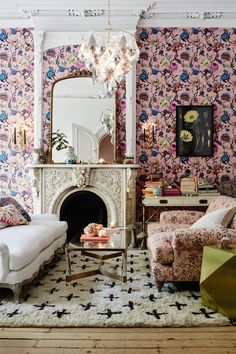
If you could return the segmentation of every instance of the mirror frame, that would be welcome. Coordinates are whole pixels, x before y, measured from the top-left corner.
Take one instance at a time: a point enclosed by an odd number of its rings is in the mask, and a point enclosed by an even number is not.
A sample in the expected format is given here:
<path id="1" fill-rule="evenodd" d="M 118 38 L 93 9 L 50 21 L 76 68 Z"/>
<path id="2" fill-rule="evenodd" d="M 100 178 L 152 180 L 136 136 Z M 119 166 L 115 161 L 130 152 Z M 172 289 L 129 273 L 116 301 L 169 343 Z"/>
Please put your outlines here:
<path id="1" fill-rule="evenodd" d="M 56 84 L 60 81 L 61 81 L 74 78 L 78 78 L 91 77 L 92 79 L 92 73 L 86 70 L 83 70 L 76 72 L 68 75 L 68 76 L 61 78 L 57 79 L 53 82 L 51 90 L 50 109 L 50 120 L 48 146 L 48 154 L 47 163 L 49 164 L 53 164 L 52 155 L 52 143 L 53 121 L 53 98 L 54 88 Z M 111 163 L 119 163 L 121 162 L 118 156 L 118 148 L 117 144 L 118 140 L 117 135 L 117 104 L 116 106 L 117 97 L 115 93 L 115 109 L 114 120 L 115 118 L 114 125 L 114 141 L 113 158 L 113 162 Z M 58 164 L 61 164 L 65 162 L 63 162 Z"/>

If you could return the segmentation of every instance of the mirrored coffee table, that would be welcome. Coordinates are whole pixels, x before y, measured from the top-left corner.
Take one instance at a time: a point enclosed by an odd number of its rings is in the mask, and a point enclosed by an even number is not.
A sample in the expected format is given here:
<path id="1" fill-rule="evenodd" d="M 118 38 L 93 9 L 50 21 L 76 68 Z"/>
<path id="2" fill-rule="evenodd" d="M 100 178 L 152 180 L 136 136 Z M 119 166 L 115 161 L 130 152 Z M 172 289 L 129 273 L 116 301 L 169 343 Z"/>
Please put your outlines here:
<path id="1" fill-rule="evenodd" d="M 127 239 L 126 230 L 122 229 L 124 230 L 120 230 L 120 234 L 113 234 L 108 242 L 80 242 L 79 240 L 73 239 L 65 246 L 66 262 L 67 267 L 66 272 L 66 282 L 70 282 L 70 281 L 100 274 L 111 278 L 118 281 L 127 282 Z M 82 256 L 84 255 L 88 257 L 94 258 L 100 260 L 98 268 L 93 270 L 88 271 L 75 274 L 72 274 L 71 253 L 78 252 Z M 106 270 L 106 264 L 105 260 L 112 259 L 112 258 L 122 257 L 121 268 L 121 273 L 117 274 L 110 272 Z"/>

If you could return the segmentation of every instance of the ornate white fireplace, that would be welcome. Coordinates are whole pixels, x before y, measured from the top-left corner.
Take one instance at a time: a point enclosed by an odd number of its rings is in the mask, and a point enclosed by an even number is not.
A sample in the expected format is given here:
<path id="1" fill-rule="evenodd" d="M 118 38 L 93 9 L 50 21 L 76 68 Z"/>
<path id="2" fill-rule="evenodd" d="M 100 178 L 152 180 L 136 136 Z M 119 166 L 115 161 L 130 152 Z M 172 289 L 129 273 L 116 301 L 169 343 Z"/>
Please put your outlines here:
<path id="1" fill-rule="evenodd" d="M 35 213 L 55 213 L 59 215 L 61 206 L 63 202 L 68 196 L 77 191 L 84 190 L 92 192 L 99 196 L 105 204 L 107 209 L 108 226 L 111 221 L 115 221 L 119 227 L 123 227 L 136 221 L 135 209 L 136 207 L 135 189 L 136 185 L 136 174 L 138 165 L 118 164 L 103 165 L 101 164 L 78 164 L 74 165 L 58 164 L 36 164 L 29 167 L 32 178 L 32 183 L 34 194 L 34 205 Z"/>

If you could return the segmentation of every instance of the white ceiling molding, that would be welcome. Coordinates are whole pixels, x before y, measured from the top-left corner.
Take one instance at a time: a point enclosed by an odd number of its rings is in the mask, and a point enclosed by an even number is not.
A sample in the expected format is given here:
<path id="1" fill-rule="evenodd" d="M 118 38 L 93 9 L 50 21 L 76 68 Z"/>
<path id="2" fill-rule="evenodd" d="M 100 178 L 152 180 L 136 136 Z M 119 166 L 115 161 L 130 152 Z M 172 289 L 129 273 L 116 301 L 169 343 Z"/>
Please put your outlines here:
<path id="1" fill-rule="evenodd" d="M 33 16 L 37 16 L 35 15 L 39 14 L 39 10 L 38 9 L 35 9 L 31 10 L 21 10 L 22 14 L 22 17 L 25 19 L 29 19 Z"/>
<path id="2" fill-rule="evenodd" d="M 68 10 L 68 15 L 71 16 L 76 16 L 89 17 L 100 16 L 104 15 L 105 10 Z"/>
<path id="3" fill-rule="evenodd" d="M 202 20 L 207 19 L 216 19 L 222 17 L 222 12 L 189 12 L 187 13 L 186 14 L 186 18 L 192 18 L 190 19 L 197 18 Z"/>
<path id="4" fill-rule="evenodd" d="M 233 27 L 236 23 L 236 0 L 177 0 L 161 0 L 157 1 L 147 0 L 111 0 L 111 19 L 112 27 L 117 30 L 134 30 L 137 26 L 174 27 L 200 26 L 209 27 Z M 37 30 L 42 30 L 46 32 L 76 32 L 93 30 L 94 31 L 103 31 L 107 23 L 107 0 L 31 0 L 9 0 L 6 2 L 1 1 L 0 6 L 0 27 L 33 27 Z"/>

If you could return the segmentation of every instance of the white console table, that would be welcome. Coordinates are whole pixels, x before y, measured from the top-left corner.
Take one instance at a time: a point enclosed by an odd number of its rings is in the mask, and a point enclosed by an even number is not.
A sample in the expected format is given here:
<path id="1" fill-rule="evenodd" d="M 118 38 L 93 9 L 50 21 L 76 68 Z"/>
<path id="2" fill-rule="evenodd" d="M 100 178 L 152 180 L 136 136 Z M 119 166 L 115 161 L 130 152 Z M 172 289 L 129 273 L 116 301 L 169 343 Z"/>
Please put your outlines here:
<path id="1" fill-rule="evenodd" d="M 198 195 L 196 196 L 167 196 L 169 197 L 161 196 L 163 197 L 157 196 L 145 196 L 142 201 L 143 213 L 143 218 L 142 225 L 143 231 L 145 228 L 145 224 L 159 211 L 161 207 L 181 207 L 185 206 L 188 207 L 193 206 L 195 207 L 208 206 L 213 199 L 217 197 L 216 195 Z M 146 207 L 157 207 L 157 208 L 153 214 L 146 220 Z"/>

